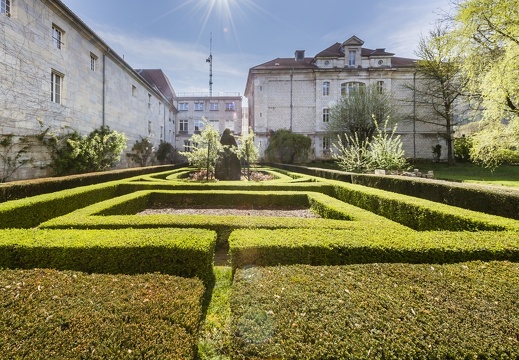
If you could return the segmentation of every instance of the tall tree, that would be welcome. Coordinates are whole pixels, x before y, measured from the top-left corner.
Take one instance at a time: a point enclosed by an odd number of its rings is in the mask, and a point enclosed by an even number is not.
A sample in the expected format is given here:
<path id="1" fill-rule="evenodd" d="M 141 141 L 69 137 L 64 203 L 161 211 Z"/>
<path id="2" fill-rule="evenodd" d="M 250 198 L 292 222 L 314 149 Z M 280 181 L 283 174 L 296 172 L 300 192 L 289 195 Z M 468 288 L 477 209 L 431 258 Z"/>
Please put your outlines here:
<path id="1" fill-rule="evenodd" d="M 416 114 L 416 121 L 430 124 L 443 129 L 440 135 L 445 138 L 447 147 L 447 158 L 449 163 L 454 163 L 453 142 L 454 127 L 458 124 L 455 119 L 455 113 L 461 111 L 459 99 L 467 82 L 461 69 L 461 60 L 458 54 L 454 39 L 448 36 L 448 27 L 443 23 L 437 23 L 427 36 L 422 36 L 419 41 L 418 47 L 415 53 L 419 59 L 416 66 L 416 81 L 405 86 L 415 94 L 413 98 L 419 110 Z"/>
<path id="2" fill-rule="evenodd" d="M 471 158 L 493 168 L 509 159 L 509 155 L 518 152 L 519 132 L 519 8 L 515 1 L 505 0 L 466 0 L 459 2 L 454 19 L 456 27 L 451 36 L 458 41 L 459 46 L 465 55 L 463 66 L 463 70 L 469 80 L 467 86 L 470 91 L 477 94 L 481 102 L 482 116 L 483 120 L 481 130 L 474 135 L 474 143 L 471 153 Z"/>
<path id="3" fill-rule="evenodd" d="M 383 123 L 386 119 L 394 114 L 394 108 L 392 104 L 391 94 L 375 84 L 364 86 L 358 86 L 351 89 L 348 94 L 342 97 L 337 104 L 330 109 L 330 117 L 328 125 L 328 131 L 334 134 L 346 135 L 351 136 L 355 133 L 360 142 L 370 141 L 377 129 L 377 126 Z"/>

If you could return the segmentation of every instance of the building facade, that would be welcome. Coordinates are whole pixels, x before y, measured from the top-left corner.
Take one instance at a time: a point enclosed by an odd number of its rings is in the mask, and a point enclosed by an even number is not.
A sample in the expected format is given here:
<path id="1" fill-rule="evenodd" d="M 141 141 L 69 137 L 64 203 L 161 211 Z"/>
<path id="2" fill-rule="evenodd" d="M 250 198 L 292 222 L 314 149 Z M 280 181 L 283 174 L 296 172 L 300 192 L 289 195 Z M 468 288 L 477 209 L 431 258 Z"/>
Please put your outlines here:
<path id="1" fill-rule="evenodd" d="M 177 110 L 175 106 L 173 89 L 162 70 L 135 71 L 78 17 L 59 0 L 2 0 L 0 11 L 0 102 L 0 134 L 28 135 L 37 133 L 42 126 L 58 133 L 67 128 L 86 134 L 102 126 L 124 133 L 128 139 L 128 152 L 136 141 L 148 136 L 157 145 L 162 140 L 175 143 L 175 118 Z M 44 157 L 36 157 L 37 163 L 16 173 L 16 178 L 30 178 L 48 175 L 47 171 L 41 169 L 45 161 Z M 120 166 L 128 166 L 127 159 L 123 156 Z"/>
<path id="2" fill-rule="evenodd" d="M 174 146 L 181 151 L 190 151 L 192 145 L 190 139 L 193 134 L 198 133 L 202 130 L 205 122 L 206 122 L 221 134 L 228 127 L 234 135 L 240 135 L 242 131 L 242 98 L 239 93 L 221 93 L 217 94 L 207 93 L 179 93 L 176 98 L 178 110 L 177 121 L 177 133 Z"/>
<path id="3" fill-rule="evenodd" d="M 331 108 L 354 87 L 358 86 L 374 84 L 382 91 L 389 91 L 401 108 L 399 119 L 391 119 L 399 124 L 397 132 L 401 137 L 407 158 L 432 158 L 431 147 L 439 143 L 444 146 L 445 142 L 441 135 L 442 129 L 435 125 L 416 122 L 417 105 L 413 100 L 413 93 L 408 86 L 416 80 L 414 59 L 397 57 L 381 48 L 373 50 L 363 47 L 364 42 L 355 35 L 341 43 L 337 43 L 322 51 L 313 57 L 305 57 L 304 51 L 298 50 L 293 58 L 278 58 L 252 68 L 249 71 L 245 92 L 249 108 L 249 124 L 256 136 L 256 144 L 259 148 L 262 157 L 268 144 L 269 132 L 285 128 L 312 138 L 312 158 L 321 160 L 330 159 L 334 139 L 327 129 Z"/>

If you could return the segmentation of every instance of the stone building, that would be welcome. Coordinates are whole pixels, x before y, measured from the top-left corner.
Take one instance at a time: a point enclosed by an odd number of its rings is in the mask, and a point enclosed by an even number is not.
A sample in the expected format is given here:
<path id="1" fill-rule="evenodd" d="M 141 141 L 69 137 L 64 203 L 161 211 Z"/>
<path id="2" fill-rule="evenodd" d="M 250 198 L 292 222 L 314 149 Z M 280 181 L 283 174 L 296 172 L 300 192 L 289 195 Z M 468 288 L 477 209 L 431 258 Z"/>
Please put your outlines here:
<path id="1" fill-rule="evenodd" d="M 341 43 L 337 43 L 322 51 L 313 57 L 305 57 L 304 50 L 295 51 L 295 58 L 278 58 L 252 68 L 249 71 L 245 92 L 249 108 L 249 123 L 256 136 L 256 142 L 262 156 L 268 144 L 268 132 L 284 128 L 309 136 L 312 140 L 312 157 L 316 159 L 330 159 L 333 136 L 327 131 L 330 109 L 355 86 L 375 84 L 383 91 L 390 91 L 396 99 L 400 107 L 400 118 L 394 120 L 398 122 L 398 133 L 401 137 L 407 158 L 432 158 L 431 150 L 433 146 L 439 143 L 444 147 L 445 141 L 440 135 L 443 129 L 434 125 L 417 122 L 416 112 L 420 110 L 413 101 L 413 93 L 404 86 L 415 81 L 415 60 L 407 58 L 397 57 L 381 48 L 373 50 L 363 47 L 364 42 L 355 35 Z"/>
<path id="2" fill-rule="evenodd" d="M 38 133 L 41 124 L 55 131 L 70 128 L 84 134 L 102 126 L 124 133 L 128 139 L 128 151 L 136 141 L 149 136 L 156 145 L 162 140 L 174 143 L 176 109 L 173 89 L 164 73 L 159 70 L 135 70 L 62 2 L 58 0 L 1 0 L 0 13 L 0 103 L 0 134 L 24 135 Z M 37 166 L 24 168 L 12 179 L 44 176 L 48 173 Z M 129 166 L 123 156 L 121 166 Z M 39 159 L 41 166 L 45 159 Z"/>
<path id="3" fill-rule="evenodd" d="M 177 119 L 178 119 L 176 142 L 174 144 L 176 148 L 182 151 L 189 151 L 192 145 L 190 141 L 191 136 L 196 133 L 201 131 L 205 120 L 217 131 L 222 134 L 227 127 L 235 135 L 240 135 L 242 131 L 242 98 L 239 93 L 220 93 L 216 94 L 208 93 L 180 93 L 176 96 L 178 111 Z"/>

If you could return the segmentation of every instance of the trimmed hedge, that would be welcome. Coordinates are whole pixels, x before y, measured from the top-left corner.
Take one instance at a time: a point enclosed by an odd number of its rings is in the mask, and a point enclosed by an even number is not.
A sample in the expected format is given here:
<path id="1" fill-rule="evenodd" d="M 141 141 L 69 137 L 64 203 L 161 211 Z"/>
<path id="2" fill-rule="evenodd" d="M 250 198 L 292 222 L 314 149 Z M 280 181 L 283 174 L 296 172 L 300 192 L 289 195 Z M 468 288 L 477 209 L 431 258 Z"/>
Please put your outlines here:
<path id="1" fill-rule="evenodd" d="M 438 230 L 461 231 L 479 231 L 492 230 L 519 229 L 519 221 L 459 208 L 422 199 L 353 184 L 340 183 L 330 180 L 330 182 L 335 184 L 335 193 L 334 197 L 340 200 L 362 208 L 419 231 Z"/>
<path id="2" fill-rule="evenodd" d="M 210 231 L 197 229 L 127 229 L 115 231 L 103 230 L 60 230 L 0 230 L 0 267 L 16 269 L 47 268 L 62 270 L 73 270 L 91 273 L 132 274 L 151 272 L 159 272 L 186 277 L 198 277 L 208 284 L 212 279 L 212 268 L 216 234 Z"/>
<path id="3" fill-rule="evenodd" d="M 62 191 L 57 193 L 45 194 L 23 199 L 15 200 L 0 204 L 0 229 L 15 228 L 30 228 L 38 226 L 41 223 L 50 219 L 61 216 L 82 207 L 90 205 L 114 197 L 118 195 L 118 182 L 111 182 L 103 184 L 95 185 Z"/>
<path id="4" fill-rule="evenodd" d="M 477 260 L 506 260 L 519 262 L 519 232 L 418 232 L 388 227 L 367 227 L 357 226 L 347 230 L 333 229 L 288 229 L 276 230 L 254 229 L 233 231 L 229 238 L 231 260 L 233 269 L 249 266 L 267 266 L 301 264 L 316 265 L 337 265 L 371 263 L 450 263 Z"/>
<path id="5" fill-rule="evenodd" d="M 401 176 L 382 176 L 370 174 L 359 174 L 327 169 L 311 168 L 302 166 L 281 164 L 274 164 L 273 166 L 309 175 L 346 182 L 402 194 L 475 211 L 519 220 L 519 192 L 514 189 L 507 189 L 468 183 L 462 184 L 440 180 L 405 177 Z"/>
<path id="6" fill-rule="evenodd" d="M 519 359 L 519 316 L 517 300 L 519 296 L 519 264 L 507 262 L 468 262 L 445 265 L 373 264 L 330 267 L 296 266 L 268 267 L 254 267 L 236 271 L 234 279 L 231 302 L 232 320 L 231 359 L 410 359 Z"/>
<path id="7" fill-rule="evenodd" d="M 2 306 L 0 313 L 0 355 L 4 359 L 196 359 L 199 326 L 202 316 L 202 305 L 205 288 L 200 280 L 183 278 L 162 274 L 126 275 L 87 274 L 78 272 L 37 269 L 33 270 L 0 270 L 0 302 Z"/>
<path id="8" fill-rule="evenodd" d="M 125 178 L 153 173 L 160 171 L 164 172 L 169 169 L 175 169 L 186 165 L 164 165 L 162 166 L 155 166 L 139 168 L 113 170 L 101 172 L 83 174 L 52 178 L 45 178 L 29 180 L 16 181 L 0 184 L 0 203 L 2 202 L 24 198 L 78 187 L 96 184 L 103 182 L 125 179 Z"/>

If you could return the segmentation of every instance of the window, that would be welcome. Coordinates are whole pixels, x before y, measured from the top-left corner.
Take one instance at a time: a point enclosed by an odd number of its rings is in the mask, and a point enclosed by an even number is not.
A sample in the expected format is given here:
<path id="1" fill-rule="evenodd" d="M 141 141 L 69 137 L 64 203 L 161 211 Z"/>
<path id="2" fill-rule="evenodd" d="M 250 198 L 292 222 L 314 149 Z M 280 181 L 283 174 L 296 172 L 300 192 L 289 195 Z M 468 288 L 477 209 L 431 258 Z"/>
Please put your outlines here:
<path id="1" fill-rule="evenodd" d="M 219 132 L 220 131 L 220 127 L 219 120 L 210 120 L 210 124 L 213 129 Z"/>
<path id="2" fill-rule="evenodd" d="M 132 96 L 135 97 L 137 96 L 137 87 L 133 85 L 132 86 Z"/>
<path id="3" fill-rule="evenodd" d="M 194 105 L 194 110 L 197 111 L 203 111 L 204 109 L 204 103 L 202 102 L 195 102 Z"/>
<path id="4" fill-rule="evenodd" d="M 198 144 L 193 142 L 189 140 L 184 140 L 184 151 L 187 152 L 191 152 L 196 148 L 198 147 Z"/>
<path id="5" fill-rule="evenodd" d="M 151 135 L 152 133 L 152 122 L 150 121 L 148 121 L 148 135 Z"/>
<path id="6" fill-rule="evenodd" d="M 9 17 L 12 14 L 10 13 L 11 9 L 10 0 L 0 0 L 0 13 L 1 13 Z"/>
<path id="7" fill-rule="evenodd" d="M 151 109 L 151 101 L 152 95 L 148 93 L 148 109 Z"/>
<path id="8" fill-rule="evenodd" d="M 91 53 L 90 56 L 90 68 L 92 71 L 96 71 L 97 60 L 98 58 L 95 54 Z"/>
<path id="9" fill-rule="evenodd" d="M 188 111 L 188 103 L 186 102 L 183 102 L 179 103 L 179 111 Z"/>
<path id="10" fill-rule="evenodd" d="M 63 32 L 60 28 L 53 24 L 52 27 L 52 41 L 53 47 L 57 48 L 58 49 L 62 49 L 63 43 Z"/>
<path id="11" fill-rule="evenodd" d="M 364 87 L 365 85 L 364 83 L 358 82 L 348 82 L 346 83 L 342 83 L 341 86 L 341 96 L 346 96 L 353 92 L 354 91 Z"/>
<path id="12" fill-rule="evenodd" d="M 330 92 L 330 82 L 326 81 L 327 82 L 323 82 L 323 96 L 328 96 Z"/>
<path id="13" fill-rule="evenodd" d="M 229 102 L 227 103 L 226 104 L 226 111 L 235 111 L 235 102 Z"/>
<path id="14" fill-rule="evenodd" d="M 324 108 L 326 109 L 323 109 L 323 122 L 327 123 L 329 122 L 330 110 L 328 108 Z"/>
<path id="15" fill-rule="evenodd" d="M 210 110 L 213 111 L 218 111 L 219 109 L 219 103 L 217 102 L 211 102 L 210 105 Z"/>
<path id="16" fill-rule="evenodd" d="M 384 89 L 384 81 L 377 81 L 377 92 L 380 94 L 382 94 Z"/>
<path id="17" fill-rule="evenodd" d="M 61 104 L 61 98 L 63 82 L 63 76 L 53 71 L 52 73 L 51 71 L 51 101 L 56 103 Z"/>
<path id="18" fill-rule="evenodd" d="M 328 137 L 324 137 L 322 140 L 322 146 L 323 154 L 326 155 L 330 155 L 331 151 L 330 152 L 331 144 L 331 139 Z"/>
<path id="19" fill-rule="evenodd" d="M 348 65 L 351 66 L 355 66 L 356 62 L 356 50 L 350 50 L 349 52 Z"/>
<path id="20" fill-rule="evenodd" d="M 194 128 L 195 132 L 199 132 L 203 130 L 204 128 L 204 122 L 201 120 L 194 120 Z"/>
<path id="21" fill-rule="evenodd" d="M 179 120 L 179 131 L 182 132 L 188 132 L 188 121 L 187 119 L 185 120 Z"/>
<path id="22" fill-rule="evenodd" d="M 162 104 L 163 103 L 159 102 L 159 115 L 162 113 L 161 108 L 162 108 Z"/>

